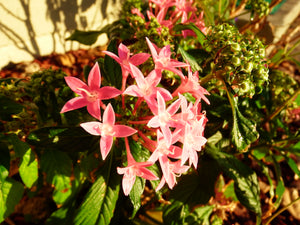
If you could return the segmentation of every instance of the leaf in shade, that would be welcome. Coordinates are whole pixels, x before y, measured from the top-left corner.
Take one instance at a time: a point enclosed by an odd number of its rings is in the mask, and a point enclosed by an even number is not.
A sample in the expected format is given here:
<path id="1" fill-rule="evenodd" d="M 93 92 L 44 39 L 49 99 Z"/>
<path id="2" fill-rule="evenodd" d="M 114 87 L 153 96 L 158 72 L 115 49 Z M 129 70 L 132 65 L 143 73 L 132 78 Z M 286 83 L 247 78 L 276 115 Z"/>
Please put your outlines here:
<path id="1" fill-rule="evenodd" d="M 28 135 L 27 140 L 28 143 L 34 146 L 40 147 L 44 147 L 57 149 L 61 151 L 72 152 L 81 152 L 89 150 L 94 149 L 95 144 L 99 142 L 99 138 L 93 136 L 84 131 L 81 127 L 46 127 L 33 131 Z"/>
<path id="2" fill-rule="evenodd" d="M 260 217 L 262 213 L 260 203 L 259 189 L 257 176 L 255 172 L 249 167 L 245 164 L 240 161 L 232 155 L 222 152 L 214 146 L 207 144 L 205 149 L 206 153 L 214 159 L 218 164 L 221 169 L 225 174 L 225 175 L 234 180 L 234 186 L 236 195 L 239 201 L 248 209 L 254 212 Z"/>
<path id="3" fill-rule="evenodd" d="M 46 181 L 54 186 L 53 198 L 57 204 L 63 204 L 72 193 L 71 188 L 72 188 L 71 184 L 72 166 L 72 162 L 68 155 L 64 152 L 59 151 L 55 150 L 46 149 L 42 155 L 40 164 L 41 166 L 41 170 L 46 173 Z"/>
<path id="4" fill-rule="evenodd" d="M 11 114 L 12 115 L 14 115 L 19 113 L 23 110 L 24 106 L 20 105 L 22 104 L 17 103 L 3 95 L 0 95 L 0 119 L 3 120 L 9 121 L 12 120 Z"/>
<path id="5" fill-rule="evenodd" d="M 3 183 L 8 176 L 9 175 L 10 163 L 10 154 L 8 146 L 4 143 L 0 141 L 0 183 Z"/>
<path id="6" fill-rule="evenodd" d="M 73 221 L 73 225 L 86 224 L 95 224 L 108 225 L 114 213 L 115 206 L 119 196 L 120 185 L 120 181 L 121 177 L 116 173 L 116 165 L 110 160 L 113 160 L 111 154 L 103 166 L 100 172 L 97 180 L 93 184 L 86 195 L 82 203 L 78 209 L 77 209 L 75 217 Z"/>
<path id="7" fill-rule="evenodd" d="M 82 44 L 89 45 L 90 45 L 94 44 L 97 40 L 99 35 L 103 33 L 102 31 L 81 31 L 76 29 L 71 35 L 71 36 L 66 39 L 67 40 L 77 41 L 78 42 Z"/>
<path id="8" fill-rule="evenodd" d="M 179 52 L 182 56 L 184 60 L 188 62 L 191 66 L 191 68 L 193 72 L 198 71 L 202 71 L 202 69 L 195 58 L 183 49 L 183 47 L 179 46 L 178 45 L 178 50 Z"/>
<path id="9" fill-rule="evenodd" d="M 102 74 L 104 77 L 108 82 L 110 84 L 118 89 L 121 89 L 122 83 L 122 71 L 120 66 L 114 59 L 107 55 L 105 55 L 104 60 L 104 71 L 102 71 Z M 112 40 L 109 44 L 107 48 L 107 51 L 109 51 L 115 54 L 118 54 L 117 41 L 118 40 Z"/>
<path id="10" fill-rule="evenodd" d="M 200 44 L 203 45 L 204 42 L 206 38 L 205 34 L 194 24 L 192 23 L 188 24 L 178 24 L 172 29 L 176 31 L 189 30 L 193 30 L 195 33 Z"/>

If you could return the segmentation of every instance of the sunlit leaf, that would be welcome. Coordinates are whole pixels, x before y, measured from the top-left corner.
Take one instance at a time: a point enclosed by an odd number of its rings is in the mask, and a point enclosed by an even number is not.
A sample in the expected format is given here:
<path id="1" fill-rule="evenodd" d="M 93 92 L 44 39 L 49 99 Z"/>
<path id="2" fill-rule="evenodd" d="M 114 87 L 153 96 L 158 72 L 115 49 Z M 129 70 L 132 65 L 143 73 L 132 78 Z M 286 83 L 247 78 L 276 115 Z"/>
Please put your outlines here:
<path id="1" fill-rule="evenodd" d="M 102 31 L 81 31 L 76 29 L 71 35 L 71 36 L 66 39 L 67 40 L 77 41 L 82 44 L 89 45 L 90 45 L 94 44 L 97 40 L 99 35 L 103 33 Z"/>
<path id="2" fill-rule="evenodd" d="M 19 171 L 20 177 L 21 175 L 22 180 L 26 186 L 26 187 L 31 188 L 38 178 L 38 162 L 35 155 L 30 146 L 26 143 L 22 141 L 15 135 L 10 135 L 10 140 L 14 148 L 17 157 L 20 157 Z"/>
<path id="3" fill-rule="evenodd" d="M 173 30 L 178 31 L 186 30 L 190 30 L 194 31 L 197 37 L 197 39 L 201 45 L 203 44 L 206 37 L 205 35 L 195 24 L 191 23 L 189 24 L 177 24 L 173 29 Z"/>
<path id="4" fill-rule="evenodd" d="M 19 202 L 21 199 L 23 195 L 24 189 L 23 185 L 19 182 L 14 180 L 11 178 L 7 178 L 4 182 L 0 182 L 0 222 L 4 221 L 4 219 L 8 217 L 10 214 L 14 212 L 15 208 L 15 207 Z"/>

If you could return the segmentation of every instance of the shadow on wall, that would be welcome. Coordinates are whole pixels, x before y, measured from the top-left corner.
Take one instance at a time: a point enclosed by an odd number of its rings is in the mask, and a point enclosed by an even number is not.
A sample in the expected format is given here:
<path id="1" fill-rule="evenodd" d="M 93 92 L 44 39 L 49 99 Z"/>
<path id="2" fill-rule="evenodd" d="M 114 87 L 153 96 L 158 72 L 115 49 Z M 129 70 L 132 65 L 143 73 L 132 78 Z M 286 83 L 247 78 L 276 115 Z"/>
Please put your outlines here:
<path id="1" fill-rule="evenodd" d="M 77 0 L 44 0 L 47 8 L 45 18 L 47 18 L 47 23 L 51 22 L 54 28 L 50 31 L 52 38 L 53 51 L 55 51 L 58 43 L 55 37 L 58 33 L 60 44 L 64 45 L 65 35 L 71 32 L 75 29 L 79 29 L 84 30 L 89 29 L 88 18 L 84 13 L 92 7 L 96 7 L 96 13 L 99 8 L 99 13 L 101 14 L 103 19 L 107 18 L 108 1 L 113 4 L 116 4 L 116 0 L 84 0 L 79 5 Z M 12 11 L 0 2 L 0 8 L 24 26 L 26 27 L 27 34 L 22 34 L 9 25 L 8 24 L 9 21 L 0 21 L 0 31 L 19 49 L 25 51 L 34 57 L 41 55 L 41 50 L 37 40 L 37 30 L 39 27 L 32 20 L 32 11 L 30 11 L 32 4 L 32 0 L 19 0 L 22 9 L 24 13 L 25 17 L 21 18 L 17 13 Z M 99 24 L 99 28 L 102 26 L 101 21 L 95 21 L 95 24 Z M 64 27 L 64 30 L 62 34 L 62 23 Z M 29 37 L 29 41 L 23 37 Z"/>

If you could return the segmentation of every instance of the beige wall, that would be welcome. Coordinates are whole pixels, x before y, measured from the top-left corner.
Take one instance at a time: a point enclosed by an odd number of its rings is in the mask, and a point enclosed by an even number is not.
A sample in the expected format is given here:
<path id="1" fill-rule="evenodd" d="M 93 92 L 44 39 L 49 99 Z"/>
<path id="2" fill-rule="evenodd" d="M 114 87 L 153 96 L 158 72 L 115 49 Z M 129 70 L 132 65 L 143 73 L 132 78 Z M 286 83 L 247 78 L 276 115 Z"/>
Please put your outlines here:
<path id="1" fill-rule="evenodd" d="M 54 52 L 61 53 L 72 49 L 85 48 L 89 46 L 80 45 L 76 42 L 64 41 L 72 32 L 76 28 L 82 30 L 98 30 L 105 25 L 112 22 L 118 18 L 121 2 L 123 0 L 0 0 L 0 69 L 10 62 L 18 63 L 19 62 L 32 60 L 37 55 L 47 55 Z M 102 45 L 106 43 L 107 39 L 105 35 L 101 35 L 95 45 Z"/>

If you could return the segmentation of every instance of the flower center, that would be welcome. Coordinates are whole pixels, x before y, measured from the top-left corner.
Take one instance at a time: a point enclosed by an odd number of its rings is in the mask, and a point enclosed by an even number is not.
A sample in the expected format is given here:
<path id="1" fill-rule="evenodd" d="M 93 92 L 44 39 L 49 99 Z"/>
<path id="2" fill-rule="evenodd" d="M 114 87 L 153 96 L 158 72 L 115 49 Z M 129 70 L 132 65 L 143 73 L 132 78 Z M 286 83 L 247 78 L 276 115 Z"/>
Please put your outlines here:
<path id="1" fill-rule="evenodd" d="M 115 132 L 113 130 L 113 126 L 109 124 L 102 124 L 100 125 L 101 127 L 100 126 L 101 131 L 101 135 L 104 136 L 114 136 Z"/>
<path id="2" fill-rule="evenodd" d="M 82 91 L 87 95 L 85 96 L 88 101 L 91 102 L 95 102 L 98 98 L 99 100 L 99 95 L 97 91 L 89 91 L 83 88 L 77 88 Z"/>
<path id="3" fill-rule="evenodd" d="M 170 119 L 170 114 L 168 112 L 164 112 L 160 114 L 159 117 L 160 124 L 163 125 L 167 124 L 167 123 Z"/>

